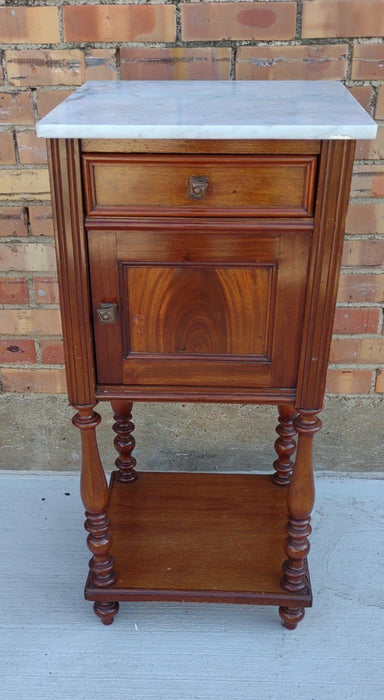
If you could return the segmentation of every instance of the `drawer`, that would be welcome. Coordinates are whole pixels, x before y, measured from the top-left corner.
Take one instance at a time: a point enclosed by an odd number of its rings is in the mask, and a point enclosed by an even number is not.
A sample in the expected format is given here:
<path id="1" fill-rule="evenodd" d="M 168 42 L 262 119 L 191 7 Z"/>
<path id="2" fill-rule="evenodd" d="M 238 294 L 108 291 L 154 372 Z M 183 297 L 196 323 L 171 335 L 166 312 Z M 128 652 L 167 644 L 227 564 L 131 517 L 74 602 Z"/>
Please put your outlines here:
<path id="1" fill-rule="evenodd" d="M 165 215 L 220 216 L 312 216 L 317 158 L 313 155 L 263 156 L 224 156 L 146 155 L 87 153 L 82 155 L 84 172 L 86 212 L 92 216 L 160 216 Z"/>

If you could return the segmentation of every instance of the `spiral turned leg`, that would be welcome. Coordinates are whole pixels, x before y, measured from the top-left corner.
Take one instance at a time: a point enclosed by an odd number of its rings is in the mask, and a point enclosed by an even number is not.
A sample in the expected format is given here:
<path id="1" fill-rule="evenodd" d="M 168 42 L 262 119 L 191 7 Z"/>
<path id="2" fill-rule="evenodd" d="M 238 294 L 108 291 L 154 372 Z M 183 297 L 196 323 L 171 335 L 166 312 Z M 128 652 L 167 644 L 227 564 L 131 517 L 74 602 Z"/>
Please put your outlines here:
<path id="1" fill-rule="evenodd" d="M 279 436 L 275 443 L 275 449 L 278 456 L 273 465 L 275 472 L 272 479 L 277 485 L 285 486 L 290 483 L 293 467 L 292 456 L 296 449 L 296 429 L 294 425 L 294 421 L 297 415 L 296 409 L 291 405 L 281 405 L 277 407 L 279 411 L 278 425 L 276 431 Z"/>
<path id="2" fill-rule="evenodd" d="M 119 482 L 130 482 L 135 480 L 137 476 L 134 468 L 136 464 L 136 459 L 132 456 L 132 452 L 135 446 L 135 441 L 132 432 L 134 429 L 134 425 L 131 421 L 132 415 L 132 403 L 127 401 L 112 401 L 111 404 L 114 415 L 115 422 L 112 428 L 116 434 L 114 442 L 114 446 L 119 455 L 115 462 L 118 471 L 116 477 Z"/>

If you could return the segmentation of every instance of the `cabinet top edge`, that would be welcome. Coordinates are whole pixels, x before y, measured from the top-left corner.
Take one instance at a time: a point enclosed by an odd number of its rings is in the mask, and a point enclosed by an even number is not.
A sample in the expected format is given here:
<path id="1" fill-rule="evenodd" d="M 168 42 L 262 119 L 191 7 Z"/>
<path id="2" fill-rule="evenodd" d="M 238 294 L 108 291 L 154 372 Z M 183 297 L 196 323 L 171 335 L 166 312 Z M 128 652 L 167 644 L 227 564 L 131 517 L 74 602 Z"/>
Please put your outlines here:
<path id="1" fill-rule="evenodd" d="M 377 125 L 343 85 L 336 81 L 88 81 L 36 124 L 37 135 L 45 138 L 182 139 L 269 139 L 319 140 L 338 139 L 374 139 L 377 131 Z"/>

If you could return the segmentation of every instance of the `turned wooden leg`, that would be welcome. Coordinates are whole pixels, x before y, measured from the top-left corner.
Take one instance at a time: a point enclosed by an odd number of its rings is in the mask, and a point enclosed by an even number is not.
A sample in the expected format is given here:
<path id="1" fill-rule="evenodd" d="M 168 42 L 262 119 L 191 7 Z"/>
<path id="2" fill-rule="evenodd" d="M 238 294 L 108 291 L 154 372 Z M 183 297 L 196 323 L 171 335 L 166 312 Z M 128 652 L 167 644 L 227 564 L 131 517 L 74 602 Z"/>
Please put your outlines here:
<path id="1" fill-rule="evenodd" d="M 303 607 L 292 608 L 284 607 L 279 607 L 279 613 L 283 623 L 286 628 L 291 630 L 295 629 L 297 625 L 304 617 L 305 612 Z"/>
<path id="2" fill-rule="evenodd" d="M 311 532 L 310 516 L 314 503 L 314 484 L 312 460 L 313 436 L 321 427 L 321 422 L 314 411 L 301 410 L 295 421 L 295 426 L 298 433 L 298 444 L 296 462 L 294 466 L 287 498 L 289 518 L 286 526 L 287 538 L 284 545 L 285 552 L 288 558 L 284 563 L 282 585 L 285 590 L 296 593 L 308 591 L 308 580 L 307 557 L 310 546 L 308 538 Z M 296 625 L 303 615 L 300 608 L 283 608 L 281 614 L 285 625 L 291 628 L 296 619 Z"/>
<path id="3" fill-rule="evenodd" d="M 293 462 L 291 458 L 296 449 L 296 429 L 294 425 L 294 421 L 297 415 L 297 410 L 291 405 L 278 405 L 279 415 L 279 424 L 276 429 L 279 436 L 274 446 L 278 456 L 273 465 L 275 472 L 271 479 L 278 485 L 285 486 L 290 483 L 293 467 Z"/>
<path id="4" fill-rule="evenodd" d="M 132 403 L 127 401 L 112 401 L 111 404 L 114 415 L 115 422 L 112 428 L 116 434 L 114 442 L 114 446 L 120 456 L 115 460 L 115 464 L 118 470 L 116 478 L 121 482 L 128 482 L 133 481 L 138 477 L 135 471 L 136 459 L 132 456 L 132 452 L 135 446 L 135 441 L 132 435 L 134 429 L 134 425 L 131 421 L 132 415 Z"/>
<path id="5" fill-rule="evenodd" d="M 102 418 L 93 410 L 93 406 L 77 406 L 78 412 L 73 419 L 74 425 L 80 429 L 82 446 L 81 495 L 86 512 L 85 528 L 88 532 L 87 545 L 93 555 L 89 562 L 90 576 L 91 583 L 95 586 L 101 588 L 106 587 L 114 583 L 116 579 L 113 569 L 114 561 L 109 552 L 111 539 L 109 527 L 110 523 L 107 513 L 107 509 L 109 493 L 104 471 L 100 459 L 96 437 L 96 428 Z M 104 614 L 105 619 L 112 616 L 110 623 L 117 611 L 117 603 L 109 603 L 108 606 L 115 606 L 113 615 L 110 608 L 108 614 Z"/>
<path id="6" fill-rule="evenodd" d="M 119 610 L 119 602 L 102 602 L 98 601 L 94 603 L 94 610 L 95 614 L 99 617 L 104 625 L 111 625 L 113 622 L 115 616 Z"/>

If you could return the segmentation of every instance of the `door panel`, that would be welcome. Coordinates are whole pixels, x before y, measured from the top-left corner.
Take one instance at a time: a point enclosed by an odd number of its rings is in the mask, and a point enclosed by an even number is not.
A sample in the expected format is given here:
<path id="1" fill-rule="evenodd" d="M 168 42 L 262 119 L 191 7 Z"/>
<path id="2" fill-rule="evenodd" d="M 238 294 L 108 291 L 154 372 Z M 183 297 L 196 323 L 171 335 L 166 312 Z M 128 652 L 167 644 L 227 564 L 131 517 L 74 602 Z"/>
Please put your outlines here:
<path id="1" fill-rule="evenodd" d="M 122 265 L 123 284 L 126 288 L 122 301 L 128 301 L 124 316 L 128 318 L 129 334 L 129 345 L 124 347 L 125 355 L 131 352 L 140 353 L 167 354 L 182 353 L 190 355 L 258 355 L 267 358 L 269 342 L 268 309 L 274 305 L 271 295 L 274 291 L 274 266 L 261 266 L 235 267 L 190 265 L 136 266 Z"/>
<path id="2" fill-rule="evenodd" d="M 272 297 L 275 292 L 275 266 L 250 266 L 246 267 L 193 265 L 133 266 L 121 264 L 123 315 L 127 332 L 123 340 L 123 366 L 124 382 L 146 384 L 172 384 L 248 386 L 250 371 L 259 385 L 270 385 L 270 368 L 271 328 L 269 310 L 275 306 Z"/>
<path id="3" fill-rule="evenodd" d="M 184 221 L 164 228 L 148 220 L 144 227 L 127 226 L 119 231 L 89 231 L 89 244 L 98 380 L 99 384 L 153 385 L 176 387 L 182 386 L 252 387 L 295 387 L 297 363 L 311 227 L 299 222 L 266 227 L 257 223 L 227 229 L 202 223 L 198 230 Z M 117 321 L 100 325 L 97 313 L 100 303 L 115 302 L 118 308 Z"/>

